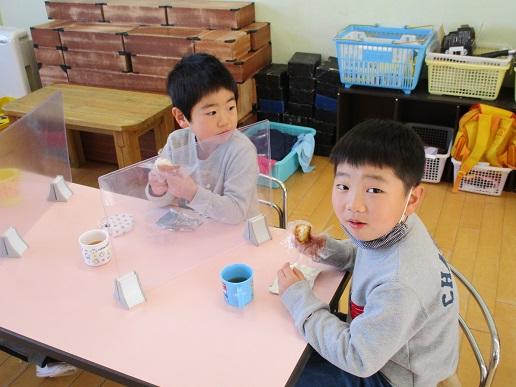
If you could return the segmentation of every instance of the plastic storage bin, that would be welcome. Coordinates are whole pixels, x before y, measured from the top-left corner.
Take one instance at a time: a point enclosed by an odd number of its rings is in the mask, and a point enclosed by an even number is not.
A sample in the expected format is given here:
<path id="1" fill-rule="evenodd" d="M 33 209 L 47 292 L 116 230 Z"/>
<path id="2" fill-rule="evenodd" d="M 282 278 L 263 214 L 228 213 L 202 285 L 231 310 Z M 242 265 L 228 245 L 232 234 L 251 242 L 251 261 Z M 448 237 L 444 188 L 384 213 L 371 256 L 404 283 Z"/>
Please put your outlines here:
<path id="1" fill-rule="evenodd" d="M 473 56 L 464 56 L 429 52 L 426 56 L 426 63 L 428 67 L 428 92 L 432 94 L 443 95 L 450 95 L 479 98 L 487 100 L 493 100 L 497 98 L 499 92 L 506 72 L 510 67 L 512 57 L 500 58 L 488 58 Z"/>
<path id="2" fill-rule="evenodd" d="M 276 162 L 272 168 L 271 176 L 272 176 L 284 182 L 300 167 L 297 154 L 294 150 L 291 150 L 283 159 Z M 275 129 L 287 134 L 293 135 L 306 134 L 311 134 L 315 136 L 316 132 L 313 128 L 291 125 L 282 123 L 270 122 L 270 130 Z"/>
<path id="3" fill-rule="evenodd" d="M 272 168 L 270 175 L 284 182 L 300 167 L 297 154 L 293 149 L 281 160 L 277 161 Z M 300 134 L 311 134 L 315 136 L 316 130 L 312 128 L 287 124 L 270 121 L 270 128 L 271 130 L 275 129 L 284 133 L 296 136 Z M 259 178 L 258 183 L 262 185 L 268 186 L 270 182 L 264 181 L 262 182 Z M 278 188 L 278 185 L 273 183 L 272 188 Z M 252 133 L 247 133 L 247 135 L 252 135 Z"/>
<path id="4" fill-rule="evenodd" d="M 440 153 L 433 155 L 425 155 L 425 168 L 422 180 L 423 182 L 440 183 L 446 162 L 446 161 L 450 155 L 454 134 L 453 128 L 447 127 L 415 123 L 406 123 L 406 125 L 412 128 L 422 139 L 425 145 L 438 148 Z"/>
<path id="5" fill-rule="evenodd" d="M 487 163 L 478 163 L 462 180 L 459 187 L 459 190 L 489 195 L 496 196 L 502 195 L 501 194 L 508 176 L 511 171 L 511 168 L 492 167 Z M 461 162 L 451 158 L 454 169 L 454 179 L 456 179 L 461 165 Z"/>
<path id="6" fill-rule="evenodd" d="M 338 33 L 335 38 L 337 55 L 341 81 L 347 89 L 353 85 L 358 85 L 400 89 L 409 94 L 417 85 L 426 51 L 432 45 L 436 44 L 435 35 L 431 29 L 397 28 L 392 28 L 373 26 L 350 25 Z"/>

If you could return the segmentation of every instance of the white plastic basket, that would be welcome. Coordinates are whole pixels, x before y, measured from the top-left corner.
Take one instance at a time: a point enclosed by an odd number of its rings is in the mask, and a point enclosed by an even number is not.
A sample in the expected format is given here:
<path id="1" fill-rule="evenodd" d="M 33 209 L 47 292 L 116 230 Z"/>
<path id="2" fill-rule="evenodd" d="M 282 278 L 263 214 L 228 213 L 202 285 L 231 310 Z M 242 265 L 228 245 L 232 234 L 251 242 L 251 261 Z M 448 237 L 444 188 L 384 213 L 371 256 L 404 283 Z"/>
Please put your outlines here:
<path id="1" fill-rule="evenodd" d="M 422 179 L 423 182 L 440 183 L 446 162 L 446 161 L 450 155 L 453 141 L 453 128 L 446 127 L 421 123 L 413 123 L 409 122 L 405 124 L 412 128 L 421 138 L 425 145 L 438 148 L 442 152 L 446 151 L 446 153 L 439 153 L 435 155 L 425 154 L 425 167 Z"/>
<path id="2" fill-rule="evenodd" d="M 438 183 L 441 181 L 442 176 L 446 162 L 446 161 L 450 155 L 451 147 L 451 143 L 447 153 L 445 154 L 429 155 L 425 155 L 425 167 L 424 174 L 422 180 L 423 182 Z"/>
<path id="3" fill-rule="evenodd" d="M 480 162 L 463 178 L 459 186 L 459 190 L 489 195 L 496 196 L 502 195 L 501 194 L 508 176 L 511 171 L 511 168 L 492 167 L 487 163 Z M 453 158 L 451 160 L 454 167 L 454 181 L 457 177 L 458 172 L 460 169 L 461 163 Z"/>

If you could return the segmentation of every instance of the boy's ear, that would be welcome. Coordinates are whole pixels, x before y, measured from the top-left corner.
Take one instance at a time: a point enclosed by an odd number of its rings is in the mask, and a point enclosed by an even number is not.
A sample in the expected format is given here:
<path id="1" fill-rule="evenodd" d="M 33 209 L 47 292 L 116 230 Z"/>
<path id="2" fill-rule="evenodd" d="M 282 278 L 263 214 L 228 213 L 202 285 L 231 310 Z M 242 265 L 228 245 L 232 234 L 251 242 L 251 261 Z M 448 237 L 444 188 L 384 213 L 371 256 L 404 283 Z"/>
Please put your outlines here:
<path id="1" fill-rule="evenodd" d="M 181 110 L 175 107 L 172 107 L 172 114 L 175 119 L 180 126 L 182 128 L 186 128 L 190 126 L 189 122 Z"/>
<path id="2" fill-rule="evenodd" d="M 406 211 L 406 216 L 408 216 L 415 212 L 421 203 L 424 193 L 424 187 L 420 184 L 413 188 L 412 188 Z"/>

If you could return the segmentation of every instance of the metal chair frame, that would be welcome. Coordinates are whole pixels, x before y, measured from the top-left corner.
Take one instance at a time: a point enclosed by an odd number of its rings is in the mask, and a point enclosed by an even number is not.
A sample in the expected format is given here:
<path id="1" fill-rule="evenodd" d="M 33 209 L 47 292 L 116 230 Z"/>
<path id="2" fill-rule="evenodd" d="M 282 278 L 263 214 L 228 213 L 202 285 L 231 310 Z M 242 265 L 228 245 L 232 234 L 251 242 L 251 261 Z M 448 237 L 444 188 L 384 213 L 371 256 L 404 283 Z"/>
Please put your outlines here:
<path id="1" fill-rule="evenodd" d="M 489 363 L 487 365 L 476 340 L 471 330 L 463 318 L 459 314 L 459 323 L 473 351 L 480 370 L 480 387 L 489 387 L 494 379 L 495 372 L 500 360 L 500 340 L 494 319 L 487 305 L 476 289 L 465 277 L 465 276 L 450 264 L 448 264 L 455 277 L 463 284 L 479 306 L 482 312 L 489 330 L 491 343 Z"/>
<path id="2" fill-rule="evenodd" d="M 279 227 L 285 229 L 287 224 L 287 213 L 288 215 L 287 206 L 287 191 L 286 187 L 282 181 L 272 176 L 260 173 L 259 176 L 260 177 L 278 185 L 282 192 L 282 207 L 278 206 L 276 203 L 268 201 L 263 199 L 259 199 L 259 203 L 266 205 L 272 208 L 278 213 L 279 223 Z"/>

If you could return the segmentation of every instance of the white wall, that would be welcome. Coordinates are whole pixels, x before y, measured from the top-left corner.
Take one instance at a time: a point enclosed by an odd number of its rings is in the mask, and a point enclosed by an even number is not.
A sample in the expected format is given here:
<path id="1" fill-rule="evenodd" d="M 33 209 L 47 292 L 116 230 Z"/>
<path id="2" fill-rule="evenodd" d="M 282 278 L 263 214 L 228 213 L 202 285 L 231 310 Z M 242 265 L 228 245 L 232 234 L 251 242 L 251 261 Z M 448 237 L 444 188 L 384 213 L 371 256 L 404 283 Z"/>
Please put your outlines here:
<path id="1" fill-rule="evenodd" d="M 334 55 L 335 49 L 332 39 L 339 30 L 349 24 L 372 24 L 377 23 L 388 26 L 443 24 L 447 31 L 456 29 L 460 24 L 468 23 L 476 29 L 478 42 L 503 44 L 516 48 L 516 0 L 400 0 L 396 1 L 376 0 L 255 0 L 257 21 L 270 21 L 272 29 L 273 61 L 279 63 L 286 63 L 295 51 L 300 51 L 321 53 L 325 56 Z M 43 0 L 0 0 L 0 12 L 5 25 L 28 28 L 32 25 L 44 23 L 47 19 Z"/>
<path id="2" fill-rule="evenodd" d="M 28 28 L 35 25 L 44 23 L 49 20 L 46 14 L 44 0 L 0 0 L 0 9 L 1 19 L 4 25 L 13 27 Z"/>

